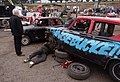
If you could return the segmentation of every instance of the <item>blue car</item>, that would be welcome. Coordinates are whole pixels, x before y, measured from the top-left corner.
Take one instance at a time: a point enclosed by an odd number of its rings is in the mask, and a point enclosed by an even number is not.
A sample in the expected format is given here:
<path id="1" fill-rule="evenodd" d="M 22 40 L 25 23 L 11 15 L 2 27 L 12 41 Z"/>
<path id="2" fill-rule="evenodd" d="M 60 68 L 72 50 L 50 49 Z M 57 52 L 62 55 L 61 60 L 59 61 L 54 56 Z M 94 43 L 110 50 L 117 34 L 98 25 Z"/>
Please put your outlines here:
<path id="1" fill-rule="evenodd" d="M 77 19 L 73 21 L 68 29 L 64 28 L 65 27 L 57 28 L 51 28 L 50 30 L 50 34 L 51 32 L 52 36 L 56 42 L 60 49 L 61 49 L 75 56 L 81 57 L 91 61 L 97 64 L 102 66 L 104 69 L 108 69 L 110 75 L 115 81 L 120 82 L 120 19 L 118 18 L 99 17 L 98 17 L 80 16 L 76 18 Z M 89 27 L 88 25 L 84 25 L 87 27 L 83 30 L 79 29 L 78 30 L 78 26 L 76 30 L 76 22 L 77 20 L 81 20 L 85 22 L 89 21 Z M 80 28 L 84 27 L 82 26 L 83 27 L 79 27 Z M 86 24 L 88 23 L 83 23 Z"/>

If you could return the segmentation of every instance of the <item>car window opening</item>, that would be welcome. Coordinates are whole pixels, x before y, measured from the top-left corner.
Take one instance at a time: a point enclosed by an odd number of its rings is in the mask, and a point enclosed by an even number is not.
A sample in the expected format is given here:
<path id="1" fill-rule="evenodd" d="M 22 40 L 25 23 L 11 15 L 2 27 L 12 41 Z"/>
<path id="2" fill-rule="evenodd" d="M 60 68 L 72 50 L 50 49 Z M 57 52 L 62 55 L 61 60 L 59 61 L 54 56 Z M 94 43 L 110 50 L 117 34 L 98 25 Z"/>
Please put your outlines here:
<path id="1" fill-rule="evenodd" d="M 90 26 L 91 21 L 89 20 L 77 19 L 74 24 L 72 28 L 69 29 L 72 30 L 77 31 L 81 33 L 85 33 L 86 34 L 88 30 L 88 29 Z"/>
<path id="2" fill-rule="evenodd" d="M 96 22 L 93 28 L 92 33 L 92 34 L 102 36 L 108 37 L 113 36 L 113 33 L 115 25 L 113 24 L 100 22 Z"/>
<path id="3" fill-rule="evenodd" d="M 119 31 L 120 33 L 120 27 L 119 29 L 120 25 L 110 24 L 112 23 L 99 22 L 95 22 L 94 26 L 92 30 L 92 34 L 96 36 L 102 36 L 107 37 L 114 40 L 119 41 L 120 41 L 120 36 Z"/>
<path id="4" fill-rule="evenodd" d="M 48 20 L 46 19 L 42 20 L 44 19 L 42 19 L 37 22 L 37 26 L 48 26 Z"/>

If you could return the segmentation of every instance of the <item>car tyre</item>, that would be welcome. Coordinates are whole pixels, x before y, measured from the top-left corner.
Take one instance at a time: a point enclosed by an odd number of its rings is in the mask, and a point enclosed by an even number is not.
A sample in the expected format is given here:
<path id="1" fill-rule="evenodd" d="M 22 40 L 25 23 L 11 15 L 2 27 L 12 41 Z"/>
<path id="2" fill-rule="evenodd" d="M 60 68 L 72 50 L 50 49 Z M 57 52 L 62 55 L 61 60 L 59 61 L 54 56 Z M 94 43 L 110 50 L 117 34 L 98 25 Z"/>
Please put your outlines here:
<path id="1" fill-rule="evenodd" d="M 29 44 L 30 44 L 31 40 L 29 36 L 25 35 L 22 37 L 22 38 L 21 42 L 23 46 L 25 46 Z"/>
<path id="2" fill-rule="evenodd" d="M 55 56 L 61 58 L 62 59 L 69 58 L 69 57 L 68 53 L 61 51 L 60 52 L 57 48 L 55 51 Z"/>
<path id="3" fill-rule="evenodd" d="M 117 82 L 120 82 L 120 61 L 115 61 L 109 65 L 109 73 L 110 75 L 113 79 L 114 80 Z"/>
<path id="4" fill-rule="evenodd" d="M 68 75 L 74 79 L 79 80 L 83 80 L 87 79 L 90 75 L 90 68 L 87 66 L 83 64 L 79 63 L 72 63 L 68 66 L 67 73 Z"/>
<path id="5" fill-rule="evenodd" d="M 0 22 L 2 23 L 2 27 L 4 27 L 6 29 L 10 28 L 9 25 L 9 21 L 5 19 L 4 19 Z"/>

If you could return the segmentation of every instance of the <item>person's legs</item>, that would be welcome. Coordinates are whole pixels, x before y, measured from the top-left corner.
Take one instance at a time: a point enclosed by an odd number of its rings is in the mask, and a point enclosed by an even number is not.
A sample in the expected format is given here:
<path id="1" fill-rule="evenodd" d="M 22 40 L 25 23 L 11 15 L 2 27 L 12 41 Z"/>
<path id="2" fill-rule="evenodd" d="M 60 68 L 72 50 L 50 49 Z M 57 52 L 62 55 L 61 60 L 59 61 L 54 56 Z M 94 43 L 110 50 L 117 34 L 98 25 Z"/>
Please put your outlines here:
<path id="1" fill-rule="evenodd" d="M 15 49 L 17 56 L 20 56 L 22 54 L 21 49 L 21 42 L 22 36 L 14 36 L 14 43 Z"/>
<path id="2" fill-rule="evenodd" d="M 38 55 L 34 58 L 30 61 L 32 61 L 36 64 L 37 64 L 46 60 L 47 56 L 47 55 L 43 53 L 43 54 Z"/>
<path id="3" fill-rule="evenodd" d="M 30 68 L 36 64 L 40 63 L 46 60 L 47 56 L 47 55 L 43 53 L 38 55 L 29 62 L 29 66 Z"/>
<path id="4" fill-rule="evenodd" d="M 30 55 L 29 56 L 30 60 L 31 59 L 36 56 L 43 53 L 42 49 L 41 48 L 37 50 Z"/>
<path id="5" fill-rule="evenodd" d="M 37 50 L 30 55 L 28 56 L 30 57 L 26 57 L 28 58 L 24 60 L 24 64 L 25 63 L 29 62 L 32 58 L 38 55 L 43 53 L 42 48 L 41 48 Z"/>
<path id="6" fill-rule="evenodd" d="M 34 53 L 34 54 L 36 54 L 36 55 L 32 55 L 31 57 L 33 57 L 34 56 L 34 58 L 31 59 L 31 60 L 29 60 L 30 62 L 29 62 L 29 66 L 31 68 L 34 65 L 39 63 L 45 61 L 47 57 L 48 50 L 45 47 L 41 47 L 41 49 Z M 37 56 L 35 57 L 35 56 Z"/>

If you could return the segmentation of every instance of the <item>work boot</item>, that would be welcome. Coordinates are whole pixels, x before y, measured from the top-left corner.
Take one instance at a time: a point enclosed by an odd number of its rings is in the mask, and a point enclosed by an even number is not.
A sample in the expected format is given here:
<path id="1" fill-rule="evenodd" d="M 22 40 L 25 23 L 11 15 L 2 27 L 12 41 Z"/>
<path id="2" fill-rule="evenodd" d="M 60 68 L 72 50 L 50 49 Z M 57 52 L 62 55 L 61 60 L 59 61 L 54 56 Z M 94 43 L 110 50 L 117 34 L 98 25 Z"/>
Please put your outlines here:
<path id="1" fill-rule="evenodd" d="M 22 56 L 25 56 L 25 53 L 24 55 L 21 51 L 19 54 L 16 55 L 20 57 Z"/>
<path id="2" fill-rule="evenodd" d="M 36 64 L 32 61 L 30 61 L 29 64 L 29 68 L 31 68 Z"/>
<path id="3" fill-rule="evenodd" d="M 28 58 L 24 60 L 24 63 L 26 63 L 30 61 L 30 60 L 29 56 Z"/>

